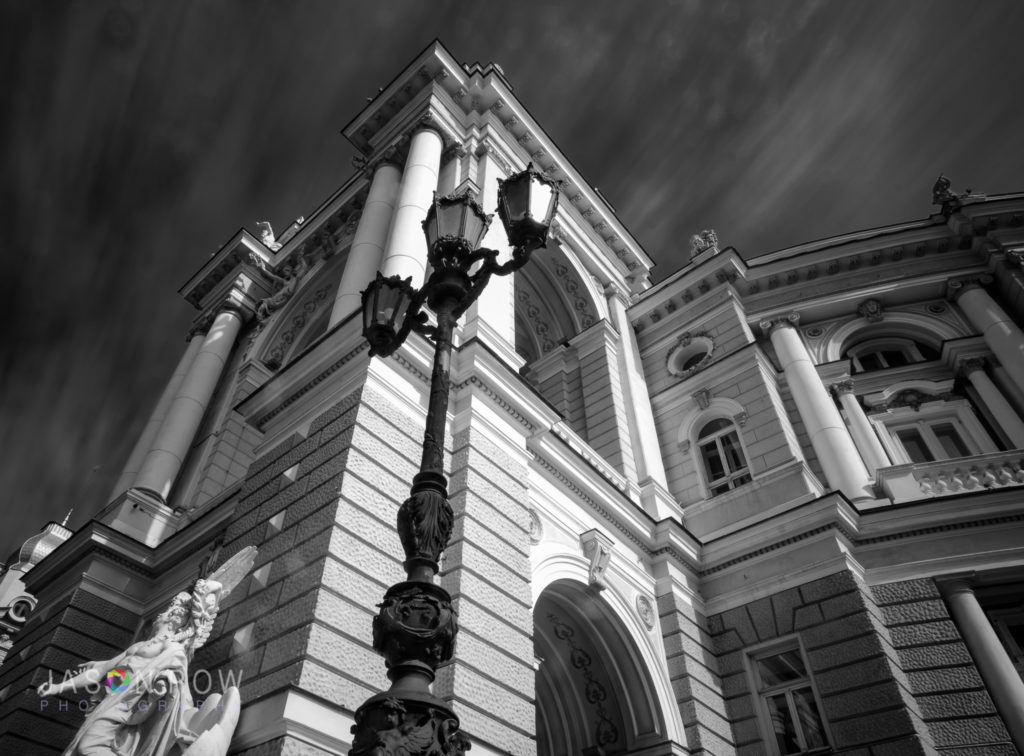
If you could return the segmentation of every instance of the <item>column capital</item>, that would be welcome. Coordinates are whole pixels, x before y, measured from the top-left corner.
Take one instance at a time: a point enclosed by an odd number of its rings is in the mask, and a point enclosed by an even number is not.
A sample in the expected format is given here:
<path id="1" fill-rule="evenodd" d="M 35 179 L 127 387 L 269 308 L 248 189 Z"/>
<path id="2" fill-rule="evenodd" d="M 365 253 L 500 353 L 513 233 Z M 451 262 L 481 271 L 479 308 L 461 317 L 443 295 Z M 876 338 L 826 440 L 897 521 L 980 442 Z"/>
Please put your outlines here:
<path id="1" fill-rule="evenodd" d="M 443 150 L 457 145 L 461 145 L 462 141 L 448 129 L 441 122 L 432 112 L 428 111 L 420 115 L 411 125 L 402 140 L 412 140 L 418 134 L 425 131 L 434 132 L 441 140 Z"/>
<path id="2" fill-rule="evenodd" d="M 216 315 L 216 310 L 211 309 L 199 316 L 192 324 L 187 332 L 186 338 L 186 342 L 190 341 L 197 336 L 204 336 L 209 330 L 213 322 Z"/>
<path id="3" fill-rule="evenodd" d="M 388 165 L 401 170 L 403 166 L 403 161 L 400 152 L 400 142 L 395 142 L 370 158 L 360 155 L 354 156 L 351 161 L 353 167 L 362 173 L 371 176 L 382 166 Z"/>
<path id="4" fill-rule="evenodd" d="M 763 332 L 768 336 L 777 327 L 790 327 L 794 328 L 798 325 L 800 318 L 800 314 L 794 311 L 784 315 L 779 315 L 764 319 L 760 321 L 759 325 Z"/>
<path id="5" fill-rule="evenodd" d="M 846 378 L 846 379 L 833 383 L 828 387 L 836 396 L 855 393 L 855 386 L 854 381 L 850 378 Z"/>
<path id="6" fill-rule="evenodd" d="M 629 294 L 620 286 L 615 282 L 609 282 L 603 286 L 603 293 L 608 300 L 618 300 L 623 306 L 628 308 L 630 301 Z"/>
<path id="7" fill-rule="evenodd" d="M 501 153 L 496 147 L 490 136 L 486 136 L 476 146 L 474 153 L 478 158 L 488 157 L 496 162 L 507 177 L 515 172 L 511 164 Z"/>
<path id="8" fill-rule="evenodd" d="M 980 370 L 984 372 L 987 362 L 986 357 L 977 356 L 963 358 L 958 365 L 959 370 L 958 372 L 965 377 L 969 377 L 973 373 Z"/>
<path id="9" fill-rule="evenodd" d="M 954 302 L 956 302 L 960 296 L 972 289 L 983 288 L 991 284 L 994 280 L 993 276 L 986 274 L 964 277 L 951 279 L 947 283 L 947 298 Z"/>

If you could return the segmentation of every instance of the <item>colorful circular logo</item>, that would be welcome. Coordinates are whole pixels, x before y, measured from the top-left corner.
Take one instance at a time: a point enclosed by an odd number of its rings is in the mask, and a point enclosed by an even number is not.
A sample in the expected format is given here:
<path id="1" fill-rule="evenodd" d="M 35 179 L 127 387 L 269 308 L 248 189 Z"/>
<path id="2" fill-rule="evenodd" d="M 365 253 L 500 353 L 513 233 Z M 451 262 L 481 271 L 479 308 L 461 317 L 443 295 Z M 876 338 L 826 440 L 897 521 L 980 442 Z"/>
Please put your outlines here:
<path id="1" fill-rule="evenodd" d="M 114 693 L 120 693 L 127 689 L 130 683 L 130 676 L 127 670 L 119 668 L 108 671 L 105 683 L 110 691 Z"/>

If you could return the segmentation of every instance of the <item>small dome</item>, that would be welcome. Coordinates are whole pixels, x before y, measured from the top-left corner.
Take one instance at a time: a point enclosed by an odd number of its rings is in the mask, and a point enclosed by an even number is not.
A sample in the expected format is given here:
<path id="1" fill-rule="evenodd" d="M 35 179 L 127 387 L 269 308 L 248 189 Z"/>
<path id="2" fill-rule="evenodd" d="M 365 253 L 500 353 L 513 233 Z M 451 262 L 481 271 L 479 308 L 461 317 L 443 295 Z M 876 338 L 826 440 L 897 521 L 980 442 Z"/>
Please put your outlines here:
<path id="1" fill-rule="evenodd" d="M 50 522 L 38 533 L 26 540 L 17 554 L 17 563 L 9 566 L 26 571 L 38 563 L 72 535 L 72 531 L 54 522 Z"/>

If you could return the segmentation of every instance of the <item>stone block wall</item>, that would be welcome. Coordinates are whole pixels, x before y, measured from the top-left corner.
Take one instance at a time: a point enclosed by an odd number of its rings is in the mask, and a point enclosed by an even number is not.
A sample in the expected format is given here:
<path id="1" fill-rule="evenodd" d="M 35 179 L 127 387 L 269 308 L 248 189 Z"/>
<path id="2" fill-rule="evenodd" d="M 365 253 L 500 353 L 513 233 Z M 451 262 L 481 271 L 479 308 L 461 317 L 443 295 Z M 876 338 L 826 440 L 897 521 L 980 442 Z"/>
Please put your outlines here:
<path id="1" fill-rule="evenodd" d="M 933 580 L 927 578 L 873 586 L 872 592 L 880 608 L 907 680 L 936 746 L 941 752 L 961 756 L 1011 756 L 1017 753 L 986 689 L 964 642 Z"/>
<path id="2" fill-rule="evenodd" d="M 408 434 L 408 419 L 393 412 L 382 397 L 367 390 L 351 395 L 313 422 L 306 437 L 295 435 L 253 463 L 243 486 L 235 521 L 228 527 L 224 547 L 225 556 L 251 544 L 260 548 L 253 573 L 228 600 L 227 608 L 218 618 L 212 641 L 196 658 L 212 668 L 235 670 L 242 678 L 240 689 L 245 704 L 294 686 L 353 712 L 364 700 L 387 685 L 383 662 L 371 649 L 371 621 L 387 587 L 404 577 L 394 518 L 416 468 L 417 445 Z M 275 753 L 289 752 L 283 740 Z"/>
<path id="3" fill-rule="evenodd" d="M 46 680 L 61 681 L 66 670 L 72 670 L 85 661 L 108 659 L 119 653 L 131 642 L 139 623 L 138 616 L 80 587 L 55 602 L 44 593 L 39 596 L 42 612 L 32 615 L 25 627 L 16 637 L 12 648 L 0 672 L 0 753 L 24 756 L 53 756 L 62 752 L 85 718 L 88 705 L 88 694 L 40 699 L 35 689 Z"/>
<path id="4" fill-rule="evenodd" d="M 460 620 L 455 659 L 439 671 L 434 693 L 452 702 L 466 733 L 485 742 L 490 748 L 518 755 L 535 754 L 535 696 L 529 552 L 530 548 L 525 459 L 514 457 L 494 443 L 477 425 L 456 430 L 453 437 L 452 474 L 449 486 L 450 499 L 456 516 L 452 540 L 442 563 L 441 584 L 451 595 Z"/>
<path id="5" fill-rule="evenodd" d="M 763 753 L 763 738 L 756 712 L 760 703 L 751 686 L 744 659 L 751 647 L 798 635 L 804 651 L 809 671 L 820 698 L 835 753 L 862 756 L 905 756 L 935 752 L 933 737 L 902 665 L 882 612 L 872 593 L 852 572 L 842 571 L 709 617 L 709 629 L 718 657 L 726 708 L 733 725 L 733 736 L 739 756 Z"/>
<path id="6" fill-rule="evenodd" d="M 693 754 L 714 754 L 718 756 L 733 756 L 736 752 L 712 638 L 707 630 L 707 621 L 684 597 L 671 592 L 658 596 L 657 604 L 671 682 L 684 724 L 688 747 Z"/>

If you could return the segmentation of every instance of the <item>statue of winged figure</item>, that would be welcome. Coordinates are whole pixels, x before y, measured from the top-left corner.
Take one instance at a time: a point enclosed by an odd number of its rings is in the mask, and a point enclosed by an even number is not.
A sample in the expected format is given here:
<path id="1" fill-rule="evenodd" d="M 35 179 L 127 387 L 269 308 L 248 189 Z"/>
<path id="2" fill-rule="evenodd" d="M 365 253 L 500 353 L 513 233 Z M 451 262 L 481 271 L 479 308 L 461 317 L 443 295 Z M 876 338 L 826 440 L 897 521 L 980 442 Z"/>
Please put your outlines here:
<path id="1" fill-rule="evenodd" d="M 95 704 L 62 756 L 225 756 L 241 709 L 238 689 L 230 686 L 223 695 L 213 694 L 196 708 L 189 687 L 189 664 L 196 650 L 207 641 L 222 601 L 251 569 L 258 550 L 250 546 L 237 553 L 206 579 L 198 579 L 191 590 L 179 593 L 154 621 L 150 637 L 134 644 L 112 659 L 83 663 L 75 675 L 57 683 L 45 682 L 36 690 L 42 698 L 81 690 L 98 691 Z"/>

